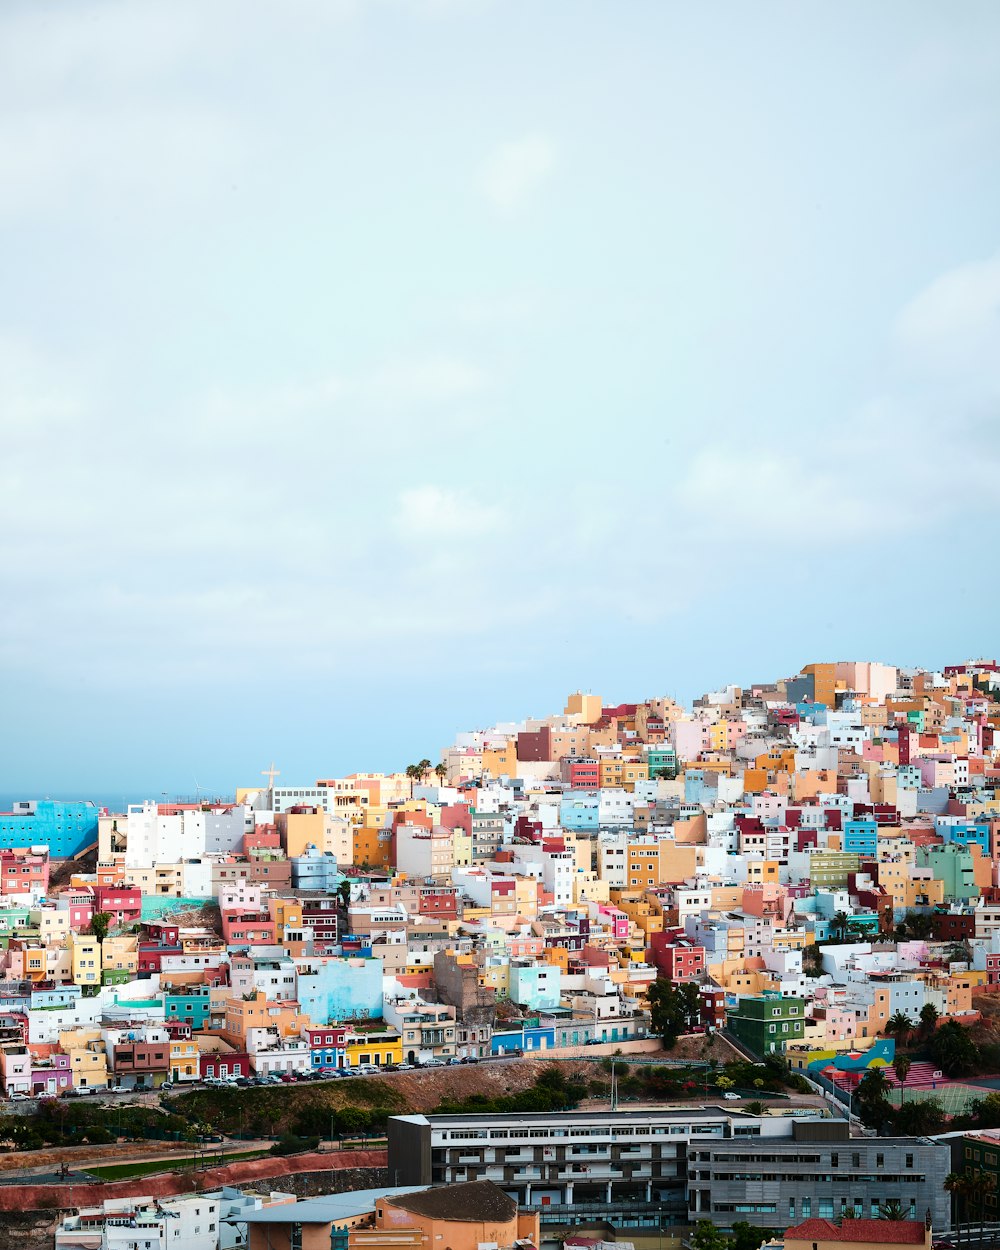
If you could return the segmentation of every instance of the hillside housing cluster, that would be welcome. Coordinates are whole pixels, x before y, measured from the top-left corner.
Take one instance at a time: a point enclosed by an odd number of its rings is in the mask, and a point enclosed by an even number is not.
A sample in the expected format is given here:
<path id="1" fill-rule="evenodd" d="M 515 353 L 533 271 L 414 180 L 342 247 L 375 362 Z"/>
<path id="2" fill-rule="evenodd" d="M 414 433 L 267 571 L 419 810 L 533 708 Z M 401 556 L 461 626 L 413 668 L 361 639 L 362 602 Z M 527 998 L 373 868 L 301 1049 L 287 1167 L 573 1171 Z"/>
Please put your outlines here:
<path id="1" fill-rule="evenodd" d="M 789 679 L 709 692 L 687 709 L 667 697 L 610 706 L 594 694 L 573 693 L 560 714 L 460 734 L 441 756 L 393 774 L 368 773 L 283 786 L 274 771 L 224 804 L 145 802 L 114 813 L 84 802 L 27 801 L 0 815 L 0 1078 L 7 1096 L 257 1078 L 280 1079 L 402 1065 L 454 1063 L 522 1053 L 590 1053 L 650 1037 L 647 992 L 657 979 L 697 985 L 699 1006 L 686 1023 L 694 1031 L 726 1029 L 750 1052 L 814 1071 L 843 1052 L 864 1052 L 885 1038 L 892 1017 L 974 1020 L 973 993 L 1000 983 L 1000 889 L 998 883 L 1000 672 L 991 660 L 931 672 L 866 662 L 811 663 Z"/>

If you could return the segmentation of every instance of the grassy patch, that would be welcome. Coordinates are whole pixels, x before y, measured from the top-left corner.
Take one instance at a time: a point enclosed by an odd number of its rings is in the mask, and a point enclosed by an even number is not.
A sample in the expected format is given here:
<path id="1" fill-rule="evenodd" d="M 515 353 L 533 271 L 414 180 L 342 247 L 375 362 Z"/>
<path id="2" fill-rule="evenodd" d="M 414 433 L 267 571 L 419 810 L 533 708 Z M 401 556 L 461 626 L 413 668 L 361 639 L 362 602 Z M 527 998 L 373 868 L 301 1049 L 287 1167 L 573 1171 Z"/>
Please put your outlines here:
<path id="1" fill-rule="evenodd" d="M 179 1153 L 175 1159 L 166 1159 L 109 1165 L 96 1165 L 85 1169 L 87 1173 L 106 1181 L 127 1179 L 149 1175 L 161 1172 L 191 1170 L 194 1166 L 193 1155 Z M 269 1156 L 270 1150 L 258 1150 L 246 1152 L 225 1152 L 224 1164 L 251 1160 Z M 212 1166 L 219 1166 L 218 1157 L 214 1152 L 209 1155 L 199 1156 L 199 1162 L 210 1160 Z"/>

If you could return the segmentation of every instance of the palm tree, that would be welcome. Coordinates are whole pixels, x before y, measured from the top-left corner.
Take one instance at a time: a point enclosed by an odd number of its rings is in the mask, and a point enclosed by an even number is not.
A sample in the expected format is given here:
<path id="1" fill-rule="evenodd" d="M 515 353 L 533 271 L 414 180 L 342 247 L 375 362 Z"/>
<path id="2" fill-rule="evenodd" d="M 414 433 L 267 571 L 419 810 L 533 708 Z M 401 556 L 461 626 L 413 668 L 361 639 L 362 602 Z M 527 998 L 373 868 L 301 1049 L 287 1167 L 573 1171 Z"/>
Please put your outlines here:
<path id="1" fill-rule="evenodd" d="M 903 1010 L 897 1010 L 890 1018 L 885 1027 L 884 1032 L 893 1036 L 899 1044 L 904 1044 L 915 1027 L 911 1018 Z"/>
<path id="2" fill-rule="evenodd" d="M 926 1036 L 933 1032 L 940 1014 L 932 1003 L 926 1002 L 920 1012 L 920 1020 L 921 1030 Z"/>
<path id="3" fill-rule="evenodd" d="M 848 915 L 843 911 L 837 911 L 832 918 L 831 925 L 833 931 L 839 939 L 843 939 L 845 935 L 848 922 Z"/>
<path id="4" fill-rule="evenodd" d="M 967 1231 L 968 1223 L 968 1215 L 967 1204 L 973 1188 L 972 1178 L 968 1174 L 951 1172 L 946 1176 L 943 1187 L 951 1195 L 952 1203 L 952 1223 L 956 1230 L 958 1243 L 961 1244 L 963 1237 L 963 1225 Z"/>
<path id="5" fill-rule="evenodd" d="M 979 1207 L 980 1233 L 980 1245 L 985 1239 L 986 1207 L 988 1197 L 996 1193 L 997 1187 L 997 1179 L 994 1174 L 980 1171 L 975 1183 L 977 1203 Z"/>
<path id="6" fill-rule="evenodd" d="M 900 1106 L 902 1106 L 904 1099 L 904 1090 L 905 1084 L 911 1065 L 911 1061 L 909 1057 L 904 1054 L 897 1054 L 894 1059 L 893 1066 L 896 1077 L 900 1084 Z"/>
<path id="7" fill-rule="evenodd" d="M 405 773 L 410 780 L 411 794 L 411 799 L 413 796 L 413 792 L 416 782 L 422 779 L 424 771 L 421 764 L 411 764 L 406 766 Z"/>
<path id="8" fill-rule="evenodd" d="M 900 1201 L 894 1199 L 882 1204 L 879 1208 L 879 1218 L 883 1220 L 892 1221 L 900 1221 L 904 1219 L 903 1209 Z"/>
<path id="9" fill-rule="evenodd" d="M 962 1194 L 965 1178 L 963 1174 L 951 1171 L 946 1177 L 943 1183 L 943 1187 L 950 1194 L 952 1209 L 952 1225 L 957 1230 L 960 1242 L 961 1238 L 961 1231 L 958 1219 L 959 1200 Z"/>
<path id="10" fill-rule="evenodd" d="M 435 766 L 434 770 L 439 782 L 443 782 L 447 775 L 447 768 L 444 763 L 440 763 Z"/>

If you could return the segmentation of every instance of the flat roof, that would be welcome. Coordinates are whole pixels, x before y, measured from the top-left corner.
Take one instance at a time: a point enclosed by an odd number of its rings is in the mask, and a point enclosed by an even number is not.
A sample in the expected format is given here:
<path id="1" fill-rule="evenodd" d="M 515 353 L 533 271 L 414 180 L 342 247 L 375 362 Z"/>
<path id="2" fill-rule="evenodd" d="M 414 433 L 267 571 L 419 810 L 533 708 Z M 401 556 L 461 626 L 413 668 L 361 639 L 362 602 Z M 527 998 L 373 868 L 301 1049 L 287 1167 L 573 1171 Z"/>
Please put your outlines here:
<path id="1" fill-rule="evenodd" d="M 319 1196 L 312 1198 L 239 1213 L 224 1218 L 223 1222 L 256 1224 L 303 1223 L 341 1223 L 373 1211 L 379 1199 L 426 1191 L 427 1185 L 399 1187 L 385 1187 Z"/>
<path id="2" fill-rule="evenodd" d="M 746 1118 L 742 1109 L 711 1104 L 695 1105 L 687 1104 L 651 1109 L 630 1108 L 616 1110 L 576 1110 L 547 1112 L 451 1114 L 418 1114 L 395 1116 L 390 1118 L 411 1123 L 428 1123 L 434 1126 L 492 1124 L 496 1123 L 557 1124 L 573 1121 L 583 1121 L 614 1124 L 638 1120 L 653 1123 L 665 1120 L 681 1121 L 690 1120 L 692 1116 L 729 1117 L 737 1116 L 742 1120 Z M 815 1118 L 820 1110 L 812 1107 L 801 1107 L 803 1118 Z"/>

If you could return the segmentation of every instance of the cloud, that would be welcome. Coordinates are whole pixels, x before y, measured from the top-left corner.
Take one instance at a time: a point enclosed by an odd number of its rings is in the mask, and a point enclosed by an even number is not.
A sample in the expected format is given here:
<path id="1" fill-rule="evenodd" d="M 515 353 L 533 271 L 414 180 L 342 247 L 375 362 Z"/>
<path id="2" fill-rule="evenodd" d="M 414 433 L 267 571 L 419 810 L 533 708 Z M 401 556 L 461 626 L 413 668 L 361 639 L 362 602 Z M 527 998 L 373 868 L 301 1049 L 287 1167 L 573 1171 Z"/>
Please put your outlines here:
<path id="1" fill-rule="evenodd" d="M 433 485 L 425 485 L 400 492 L 395 521 L 397 530 L 407 541 L 421 543 L 432 541 L 436 542 L 467 541 L 497 534 L 503 529 L 505 522 L 504 511 L 498 507 L 481 503 L 465 492 L 442 489 Z"/>
<path id="2" fill-rule="evenodd" d="M 963 265 L 940 276 L 905 306 L 896 322 L 895 337 L 909 367 L 920 373 L 930 371 L 946 374 L 949 382 L 967 387 L 987 382 L 992 386 L 1000 381 L 1000 253 L 989 259 Z"/>
<path id="3" fill-rule="evenodd" d="M 479 185 L 484 195 L 496 208 L 505 213 L 511 213 L 521 208 L 544 181 L 552 167 L 554 155 L 551 143 L 543 135 L 533 134 L 500 146 L 487 159 L 480 172 Z"/>

